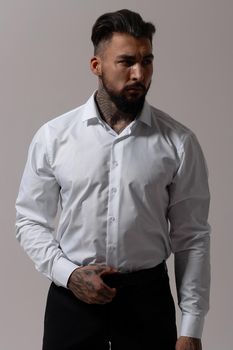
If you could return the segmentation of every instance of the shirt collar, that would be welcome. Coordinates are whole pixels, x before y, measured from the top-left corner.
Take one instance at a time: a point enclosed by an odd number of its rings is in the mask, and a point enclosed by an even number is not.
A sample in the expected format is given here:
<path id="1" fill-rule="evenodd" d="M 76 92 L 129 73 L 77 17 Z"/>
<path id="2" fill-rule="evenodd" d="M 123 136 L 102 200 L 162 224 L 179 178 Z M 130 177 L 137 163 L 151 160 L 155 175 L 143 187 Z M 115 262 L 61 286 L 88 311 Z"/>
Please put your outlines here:
<path id="1" fill-rule="evenodd" d="M 151 127 L 151 108 L 147 101 L 145 99 L 144 105 L 142 110 L 138 116 L 137 120 L 144 123 L 149 126 Z"/>
<path id="2" fill-rule="evenodd" d="M 101 119 L 100 116 L 95 100 L 94 96 L 95 96 L 96 91 L 95 91 L 84 105 L 84 111 L 82 115 L 82 122 L 87 121 L 96 120 L 96 121 Z M 144 105 L 142 110 L 137 118 L 137 120 L 144 123 L 149 126 L 151 126 L 151 108 L 147 101 L 145 101 Z"/>
<path id="3" fill-rule="evenodd" d="M 100 117 L 98 109 L 94 98 L 96 91 L 95 91 L 87 101 L 84 106 L 84 110 L 82 116 L 82 122 L 89 121 L 92 119 L 98 119 L 98 121 Z"/>

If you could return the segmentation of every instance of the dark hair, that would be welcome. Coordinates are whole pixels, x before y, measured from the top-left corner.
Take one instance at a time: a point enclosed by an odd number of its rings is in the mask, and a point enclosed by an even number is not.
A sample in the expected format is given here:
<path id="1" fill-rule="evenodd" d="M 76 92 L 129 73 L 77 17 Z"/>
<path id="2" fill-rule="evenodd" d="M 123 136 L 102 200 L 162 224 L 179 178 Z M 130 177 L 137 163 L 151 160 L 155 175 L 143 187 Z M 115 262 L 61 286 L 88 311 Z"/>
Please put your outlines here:
<path id="1" fill-rule="evenodd" d="M 131 35 L 137 38 L 148 38 L 152 44 L 152 37 L 156 30 L 155 26 L 152 23 L 143 21 L 142 17 L 138 13 L 131 11 L 127 9 L 123 9 L 118 11 L 106 13 L 102 15 L 98 18 L 93 26 L 92 31 L 91 39 L 93 43 L 95 52 L 96 53 L 98 49 L 100 43 L 111 39 L 114 33 L 126 33 Z"/>

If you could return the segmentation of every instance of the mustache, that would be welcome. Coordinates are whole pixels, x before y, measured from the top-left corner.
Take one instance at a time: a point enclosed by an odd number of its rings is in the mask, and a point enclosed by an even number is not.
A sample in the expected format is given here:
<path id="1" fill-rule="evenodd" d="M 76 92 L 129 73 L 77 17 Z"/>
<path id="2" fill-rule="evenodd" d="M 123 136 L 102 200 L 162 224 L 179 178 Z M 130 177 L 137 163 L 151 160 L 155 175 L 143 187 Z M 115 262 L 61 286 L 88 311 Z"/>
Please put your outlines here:
<path id="1" fill-rule="evenodd" d="M 139 82 L 137 83 L 136 83 L 129 85 L 125 87 L 125 90 L 136 89 L 140 89 L 144 91 L 146 91 L 146 87 L 141 83 Z"/>

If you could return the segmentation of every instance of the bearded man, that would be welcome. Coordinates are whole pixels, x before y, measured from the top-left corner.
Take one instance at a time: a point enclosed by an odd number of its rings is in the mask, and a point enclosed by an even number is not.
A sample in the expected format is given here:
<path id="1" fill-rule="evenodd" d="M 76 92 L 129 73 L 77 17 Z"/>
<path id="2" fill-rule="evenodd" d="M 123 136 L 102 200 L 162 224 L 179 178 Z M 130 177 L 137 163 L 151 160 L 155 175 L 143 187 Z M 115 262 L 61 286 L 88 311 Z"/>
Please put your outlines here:
<path id="1" fill-rule="evenodd" d="M 148 104 L 145 98 L 151 83 L 153 68 L 152 38 L 155 31 L 154 25 L 143 20 L 139 14 L 127 9 L 101 15 L 93 26 L 92 35 L 94 54 L 90 63 L 91 70 L 98 77 L 98 88 L 84 105 L 48 122 L 40 128 L 32 141 L 16 204 L 17 212 L 17 238 L 38 269 L 52 281 L 49 291 L 45 313 L 43 350 L 107 350 L 111 346 L 111 350 L 143 350 L 147 349 L 168 350 L 200 350 L 204 317 L 208 310 L 209 286 L 209 226 L 207 222 L 209 203 L 209 194 L 206 164 L 201 148 L 193 132 L 160 110 Z M 171 253 L 174 253 L 176 281 L 179 305 L 182 311 L 180 335 L 177 339 L 174 301 L 171 294 L 166 262 Z M 61 210 L 58 226 L 55 230 L 55 220 L 59 201 Z"/>

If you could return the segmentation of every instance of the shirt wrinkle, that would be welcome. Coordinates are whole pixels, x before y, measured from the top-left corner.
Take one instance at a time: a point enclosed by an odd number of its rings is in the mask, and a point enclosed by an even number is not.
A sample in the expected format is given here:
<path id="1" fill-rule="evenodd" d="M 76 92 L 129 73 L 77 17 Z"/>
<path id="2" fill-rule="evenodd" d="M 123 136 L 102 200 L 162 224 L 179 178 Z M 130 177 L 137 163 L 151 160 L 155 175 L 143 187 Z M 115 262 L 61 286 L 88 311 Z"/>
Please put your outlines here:
<path id="1" fill-rule="evenodd" d="M 195 337 L 201 337 L 203 322 L 198 324 L 208 311 L 209 295 L 209 226 L 207 221 L 209 204 L 208 176 L 205 159 L 195 135 L 187 128 L 162 111 L 145 103 L 139 116 L 118 135 L 101 120 L 93 94 L 85 104 L 47 122 L 35 135 L 29 148 L 28 157 L 16 202 L 16 230 L 18 239 L 39 270 L 58 285 L 65 287 L 72 271 L 79 266 L 94 263 L 103 263 L 115 267 L 121 272 L 128 272 L 153 267 L 167 259 L 175 248 L 175 262 L 178 297 L 181 301 L 180 305 L 183 315 L 181 329 L 181 335 L 191 334 Z M 62 206 L 57 225 L 56 216 L 59 199 Z M 197 247 L 196 240 L 202 242 Z M 53 238 L 52 231 L 57 232 Z M 199 315 L 196 319 L 193 315 Z"/>

